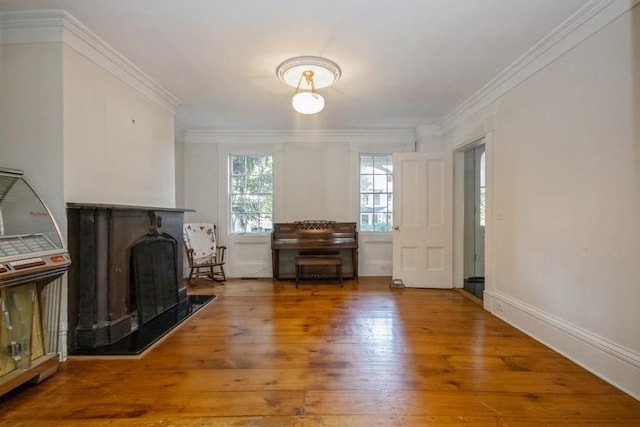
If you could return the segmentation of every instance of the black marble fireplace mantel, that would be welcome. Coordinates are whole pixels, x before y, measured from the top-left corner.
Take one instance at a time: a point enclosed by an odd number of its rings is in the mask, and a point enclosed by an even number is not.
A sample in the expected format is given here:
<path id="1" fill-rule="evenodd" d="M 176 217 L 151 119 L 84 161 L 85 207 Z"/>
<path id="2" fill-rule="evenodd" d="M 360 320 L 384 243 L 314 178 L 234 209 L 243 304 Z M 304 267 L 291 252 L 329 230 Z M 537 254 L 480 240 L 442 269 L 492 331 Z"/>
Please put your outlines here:
<path id="1" fill-rule="evenodd" d="M 165 277 L 151 285 L 157 287 L 158 283 L 172 287 L 165 294 L 176 293 L 172 300 L 159 307 L 158 316 L 165 310 L 186 310 L 188 303 L 185 286 L 182 279 L 183 260 L 182 228 L 184 221 L 184 213 L 194 211 L 189 209 L 86 203 L 67 203 L 67 209 L 69 250 L 73 263 L 69 273 L 69 292 L 68 303 L 69 333 L 68 346 L 69 354 L 81 353 L 83 349 L 97 349 L 111 345 L 138 330 L 141 322 L 138 315 L 141 298 L 133 264 L 132 249 L 149 239 L 156 238 L 164 239 L 163 260 L 159 261 L 152 256 L 148 264 L 162 265 L 161 272 Z M 145 272 L 144 276 L 153 281 L 158 272 Z M 166 243 L 175 249 L 168 252 Z"/>
<path id="2" fill-rule="evenodd" d="M 131 205 L 110 204 L 92 203 L 79 203 L 69 202 L 67 205 L 67 209 L 92 209 L 113 210 L 136 211 L 148 211 L 155 212 L 155 211 L 162 212 L 177 212 L 181 213 L 190 212 L 195 212 L 195 209 L 181 208 L 159 207 Z"/>

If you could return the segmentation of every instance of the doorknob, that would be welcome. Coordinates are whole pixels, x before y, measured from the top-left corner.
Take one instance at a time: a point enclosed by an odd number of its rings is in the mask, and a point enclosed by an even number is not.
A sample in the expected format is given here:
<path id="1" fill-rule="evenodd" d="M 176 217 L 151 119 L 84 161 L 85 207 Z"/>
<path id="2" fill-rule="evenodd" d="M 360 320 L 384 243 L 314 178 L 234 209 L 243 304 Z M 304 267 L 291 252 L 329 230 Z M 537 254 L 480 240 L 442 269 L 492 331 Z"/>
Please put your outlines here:
<path id="1" fill-rule="evenodd" d="M 397 231 L 401 228 L 397 225 L 394 225 L 393 228 L 396 232 Z"/>

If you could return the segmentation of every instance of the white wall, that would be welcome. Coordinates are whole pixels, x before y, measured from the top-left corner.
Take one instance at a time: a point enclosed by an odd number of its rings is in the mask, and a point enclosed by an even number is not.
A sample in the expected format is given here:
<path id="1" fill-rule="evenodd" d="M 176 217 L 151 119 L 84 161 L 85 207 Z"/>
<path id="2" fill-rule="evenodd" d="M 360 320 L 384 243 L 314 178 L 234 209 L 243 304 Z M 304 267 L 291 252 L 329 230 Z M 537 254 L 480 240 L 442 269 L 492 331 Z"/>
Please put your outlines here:
<path id="1" fill-rule="evenodd" d="M 185 149 L 184 132 L 180 132 L 176 131 L 175 144 L 175 156 L 174 160 L 175 174 L 175 206 L 179 208 L 185 208 L 185 172 L 184 168 L 185 162 Z"/>
<path id="2" fill-rule="evenodd" d="M 65 198 L 67 202 L 81 202 L 168 207 L 175 207 L 175 159 L 174 114 L 137 91 L 75 50 L 65 46 L 64 51 L 64 156 Z"/>
<path id="3" fill-rule="evenodd" d="M 23 170 L 28 181 L 42 197 L 61 227 L 66 238 L 65 205 L 63 195 L 63 157 L 62 54 L 62 46 L 51 44 L 31 44 L 29 45 L 0 45 L 0 124 L 0 166 Z"/>
<path id="4" fill-rule="evenodd" d="M 218 156 L 218 146 L 214 144 L 198 143 L 200 144 L 185 144 L 184 152 L 185 190 L 185 208 L 196 210 L 186 214 L 184 219 L 188 222 L 210 222 L 219 225 L 219 211 Z"/>
<path id="5" fill-rule="evenodd" d="M 274 155 L 274 222 L 288 222 L 300 220 L 319 219 L 358 223 L 359 193 L 359 153 L 384 153 L 413 151 L 415 136 L 413 132 L 343 133 L 338 132 L 316 133 L 310 135 L 285 132 L 279 133 L 218 135 L 214 131 L 209 135 L 198 134 L 194 136 L 187 133 L 185 148 L 185 207 L 197 210 L 186 215 L 189 221 L 213 222 L 218 225 L 220 241 L 227 246 L 227 272 L 229 277 L 271 277 L 270 235 L 232 235 L 228 234 L 227 161 L 229 154 L 262 153 Z M 391 275 L 391 233 L 360 233 L 360 276 Z"/>
<path id="6" fill-rule="evenodd" d="M 315 143 L 293 142 L 284 145 L 282 154 L 279 158 L 280 164 L 275 166 L 280 168 L 283 175 L 278 192 L 279 199 L 278 206 L 284 207 L 275 213 L 275 222 L 286 222 L 317 219 L 322 220 L 332 220 L 340 222 L 348 222 L 357 221 L 357 214 L 353 216 L 351 186 L 349 146 L 344 143 Z"/>
<path id="7" fill-rule="evenodd" d="M 445 135 L 446 142 L 453 147 L 470 138 L 491 117 L 493 140 L 492 176 L 493 190 L 490 216 L 492 253 L 487 255 L 492 267 L 485 298 L 492 312 L 548 344 L 636 397 L 640 397 L 640 287 L 638 283 L 638 265 L 640 250 L 640 59 L 640 8 L 636 7 L 601 30 L 513 89 L 489 106 Z"/>

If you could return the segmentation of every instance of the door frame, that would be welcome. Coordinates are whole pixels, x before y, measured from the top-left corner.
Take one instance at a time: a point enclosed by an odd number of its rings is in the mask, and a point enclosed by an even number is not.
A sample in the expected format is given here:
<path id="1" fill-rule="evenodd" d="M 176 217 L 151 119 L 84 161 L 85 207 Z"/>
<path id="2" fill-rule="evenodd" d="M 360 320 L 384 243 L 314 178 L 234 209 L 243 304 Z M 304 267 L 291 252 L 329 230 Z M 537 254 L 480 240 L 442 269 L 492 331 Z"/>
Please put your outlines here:
<path id="1" fill-rule="evenodd" d="M 464 152 L 481 144 L 485 144 L 485 192 L 486 196 L 485 217 L 485 294 L 493 289 L 493 265 L 494 259 L 492 250 L 493 240 L 492 208 L 493 204 L 493 130 L 464 141 L 452 147 L 453 161 L 453 280 L 454 288 L 463 288 L 464 284 Z M 487 297 L 483 299 L 484 308 L 489 310 Z"/>

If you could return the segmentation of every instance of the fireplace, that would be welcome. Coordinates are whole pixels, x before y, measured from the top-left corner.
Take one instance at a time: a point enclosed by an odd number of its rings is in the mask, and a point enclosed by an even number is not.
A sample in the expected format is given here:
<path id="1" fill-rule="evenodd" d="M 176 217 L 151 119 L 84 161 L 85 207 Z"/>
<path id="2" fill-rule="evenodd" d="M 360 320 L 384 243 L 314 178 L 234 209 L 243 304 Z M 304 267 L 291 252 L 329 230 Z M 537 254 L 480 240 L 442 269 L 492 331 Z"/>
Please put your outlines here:
<path id="1" fill-rule="evenodd" d="M 69 272 L 69 330 L 68 349 L 70 355 L 91 354 L 138 354 L 183 320 L 204 302 L 200 299 L 189 299 L 182 279 L 183 261 L 182 228 L 185 209 L 71 203 L 67 205 L 69 250 L 75 262 Z"/>
<path id="2" fill-rule="evenodd" d="M 177 254 L 177 243 L 170 235 L 163 236 L 156 233 L 151 233 L 133 246 L 131 252 L 132 289 L 130 291 L 133 298 L 131 306 L 135 306 L 138 323 L 143 325 L 165 311 L 174 307 L 179 303 L 178 282 L 178 274 L 175 261 Z"/>

